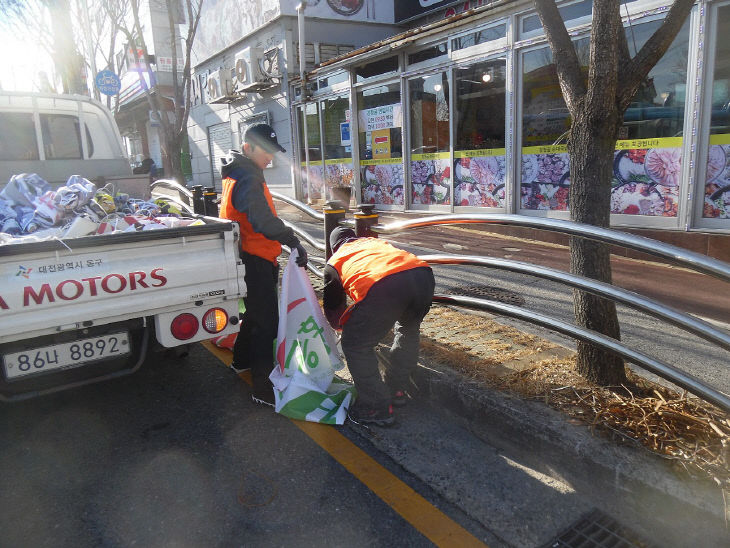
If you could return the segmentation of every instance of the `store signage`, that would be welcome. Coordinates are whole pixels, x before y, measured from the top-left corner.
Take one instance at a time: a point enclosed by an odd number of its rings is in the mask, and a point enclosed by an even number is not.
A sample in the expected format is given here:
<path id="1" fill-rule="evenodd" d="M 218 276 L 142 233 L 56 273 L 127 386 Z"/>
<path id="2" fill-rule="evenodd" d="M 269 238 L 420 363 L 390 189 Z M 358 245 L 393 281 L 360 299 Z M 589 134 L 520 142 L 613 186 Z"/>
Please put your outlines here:
<path id="1" fill-rule="evenodd" d="M 402 126 L 402 111 L 400 102 L 395 104 L 387 105 L 362 110 L 359 114 L 359 123 L 361 131 L 370 132 L 382 129 L 388 129 Z"/>
<path id="2" fill-rule="evenodd" d="M 172 57 L 168 57 L 156 56 L 156 62 L 157 70 L 163 72 L 172 72 Z M 177 61 L 177 70 L 181 72 L 184 68 L 184 60 L 182 57 L 178 57 L 176 61 Z"/>
<path id="3" fill-rule="evenodd" d="M 373 131 L 372 138 L 373 144 L 372 155 L 373 159 L 391 158 L 391 150 L 390 129 L 379 129 L 377 130 Z"/>
<path id="4" fill-rule="evenodd" d="M 350 127 L 349 121 L 347 122 L 340 123 L 341 146 L 346 146 L 351 144 Z"/>

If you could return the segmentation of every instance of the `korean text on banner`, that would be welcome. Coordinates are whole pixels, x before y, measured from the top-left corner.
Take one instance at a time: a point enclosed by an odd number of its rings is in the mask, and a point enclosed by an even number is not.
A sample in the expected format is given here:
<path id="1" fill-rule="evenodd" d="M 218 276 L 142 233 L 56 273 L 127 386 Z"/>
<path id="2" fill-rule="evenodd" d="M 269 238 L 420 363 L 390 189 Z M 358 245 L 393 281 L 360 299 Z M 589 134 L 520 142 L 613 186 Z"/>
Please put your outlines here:
<path id="1" fill-rule="evenodd" d="M 354 387 L 335 378 L 334 372 L 345 366 L 338 351 L 334 333 L 325 318 L 305 270 L 295 265 L 297 251 L 293 250 L 283 274 L 279 307 L 279 321 L 276 356 L 277 364 L 269 377 L 275 388 L 276 411 L 291 418 L 331 424 L 343 424 L 346 417 L 346 411 L 355 394 Z"/>

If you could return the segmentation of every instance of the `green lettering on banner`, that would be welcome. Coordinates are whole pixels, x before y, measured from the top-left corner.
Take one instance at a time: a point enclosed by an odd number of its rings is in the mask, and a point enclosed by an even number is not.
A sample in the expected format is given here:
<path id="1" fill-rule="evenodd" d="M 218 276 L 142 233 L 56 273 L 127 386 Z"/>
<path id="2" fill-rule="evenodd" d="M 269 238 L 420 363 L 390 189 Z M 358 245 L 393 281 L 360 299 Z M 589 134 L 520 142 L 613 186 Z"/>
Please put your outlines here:
<path id="1" fill-rule="evenodd" d="M 329 355 L 330 349 L 326 342 L 323 334 L 324 332 L 324 328 L 319 326 L 316 321 L 311 315 L 305 321 L 300 324 L 300 330 L 296 333 L 300 334 L 303 333 L 308 334 L 314 332 L 320 339 L 325 348 L 326 351 Z"/>
<path id="2" fill-rule="evenodd" d="M 451 153 L 445 152 L 439 152 L 435 153 L 412 154 L 410 158 L 414 161 L 432 160 L 445 159 L 449 159 Z"/>

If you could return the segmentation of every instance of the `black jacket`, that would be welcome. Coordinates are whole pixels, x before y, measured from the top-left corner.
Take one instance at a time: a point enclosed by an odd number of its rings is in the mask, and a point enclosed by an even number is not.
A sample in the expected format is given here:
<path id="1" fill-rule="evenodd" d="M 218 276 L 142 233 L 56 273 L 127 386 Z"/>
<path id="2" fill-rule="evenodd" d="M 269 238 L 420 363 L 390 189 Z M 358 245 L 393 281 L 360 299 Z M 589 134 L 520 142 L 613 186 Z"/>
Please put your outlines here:
<path id="1" fill-rule="evenodd" d="M 264 194 L 263 187 L 265 183 L 263 171 L 252 161 L 241 153 L 231 150 L 226 157 L 221 160 L 222 167 L 221 172 L 222 178 L 231 178 L 236 180 L 231 196 L 233 207 L 240 212 L 246 215 L 254 230 L 269 239 L 277 241 L 292 248 L 300 243 L 291 228 L 286 226 L 271 210 Z"/>

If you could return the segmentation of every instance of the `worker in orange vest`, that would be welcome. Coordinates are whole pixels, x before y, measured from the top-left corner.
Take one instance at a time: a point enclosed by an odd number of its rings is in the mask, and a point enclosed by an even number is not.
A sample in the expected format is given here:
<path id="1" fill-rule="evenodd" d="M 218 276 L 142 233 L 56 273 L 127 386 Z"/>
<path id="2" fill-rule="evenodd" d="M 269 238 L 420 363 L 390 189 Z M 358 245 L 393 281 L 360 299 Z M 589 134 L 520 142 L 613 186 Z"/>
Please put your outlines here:
<path id="1" fill-rule="evenodd" d="M 421 322 L 431 306 L 435 284 L 433 272 L 425 261 L 378 238 L 357 238 L 353 230 L 337 226 L 331 233 L 330 242 L 333 253 L 325 266 L 323 304 L 326 317 L 333 328 L 342 330 L 342 348 L 358 394 L 357 400 L 347 413 L 353 422 L 386 426 L 394 423 L 393 406 L 405 405 L 409 396 L 407 390 L 411 373 L 417 364 Z M 381 379 L 375 347 L 393 327 L 394 339 L 390 350 L 381 354 L 385 367 L 385 382 Z M 346 294 L 354 303 L 347 308 Z"/>
<path id="2" fill-rule="evenodd" d="M 274 365 L 273 342 L 277 335 L 278 319 L 277 289 L 279 268 L 278 261 L 282 243 L 299 252 L 295 263 L 302 268 L 307 265 L 307 253 L 291 228 L 286 226 L 277 216 L 273 201 L 262 172 L 271 162 L 275 152 L 287 152 L 278 142 L 275 131 L 267 124 L 252 125 L 245 133 L 242 153 L 231 150 L 222 161 L 222 191 L 220 217 L 238 222 L 240 229 L 240 255 L 245 267 L 245 280 L 247 287 L 247 296 L 243 298 L 246 309 L 234 347 L 232 368 L 237 373 L 251 368 L 253 387 L 252 399 L 256 403 L 274 406 L 273 387 L 268 377 Z"/>

